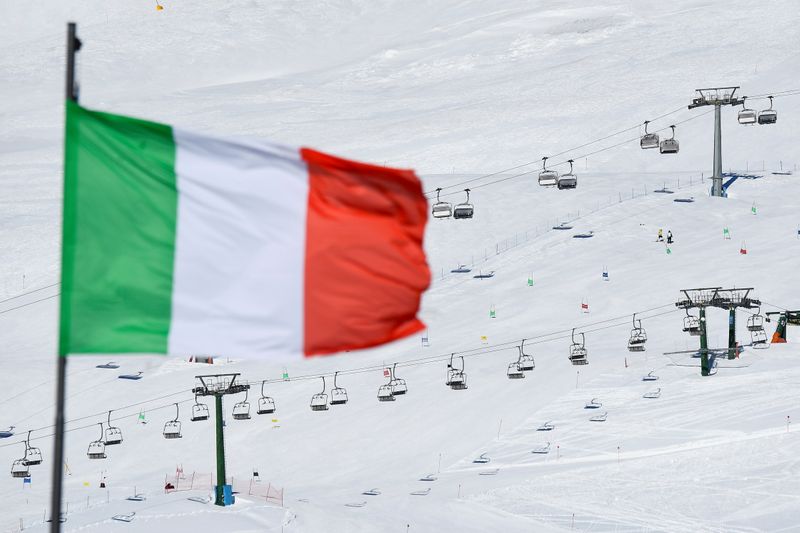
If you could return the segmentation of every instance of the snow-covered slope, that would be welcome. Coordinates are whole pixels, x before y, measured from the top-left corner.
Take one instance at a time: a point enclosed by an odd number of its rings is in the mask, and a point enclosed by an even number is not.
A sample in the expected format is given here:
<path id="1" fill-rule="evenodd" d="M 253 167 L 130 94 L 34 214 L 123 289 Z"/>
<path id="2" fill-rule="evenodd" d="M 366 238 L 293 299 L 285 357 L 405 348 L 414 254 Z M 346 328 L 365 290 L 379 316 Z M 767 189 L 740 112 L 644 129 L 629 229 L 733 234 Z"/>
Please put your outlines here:
<path id="1" fill-rule="evenodd" d="M 798 96 L 775 99 L 780 115 L 777 125 L 743 128 L 724 110 L 725 167 L 758 169 L 762 179 L 736 181 L 728 199 L 708 198 L 712 119 L 708 114 L 677 127 L 682 151 L 674 158 L 641 151 L 635 142 L 583 158 L 638 134 L 635 130 L 560 156 L 576 158 L 580 186 L 574 191 L 544 190 L 528 176 L 474 189 L 475 219 L 430 221 L 425 242 L 435 280 L 422 305 L 431 347 L 423 348 L 418 337 L 366 352 L 302 361 L 286 368 L 292 380 L 266 385 L 279 412 L 242 422 L 229 418 L 232 400 L 225 403 L 228 471 L 242 492 L 231 509 L 218 509 L 185 499 L 208 491 L 163 495 L 164 476 L 181 464 L 187 475 L 214 471 L 213 424 L 188 421 L 194 375 L 210 369 L 170 358 L 119 358 L 121 370 L 96 370 L 96 357 L 69 360 L 67 530 L 387 531 L 630 531 L 791 531 L 800 512 L 796 432 L 786 421 L 800 419 L 795 394 L 800 375 L 797 343 L 744 352 L 738 361 L 722 361 L 717 376 L 703 379 L 689 354 L 661 354 L 696 348 L 697 341 L 681 332 L 682 314 L 673 307 L 682 287 L 751 285 L 768 305 L 797 308 L 798 177 L 771 175 L 781 159 L 789 169 L 798 161 Z M 0 29 L 8 42 L 0 56 L 4 79 L 0 132 L 0 295 L 0 427 L 15 424 L 18 436 L 0 440 L 0 466 L 22 455 L 20 439 L 29 428 L 46 461 L 33 469 L 33 485 L 0 475 L 0 530 L 42 529 L 49 488 L 58 266 L 63 21 L 77 19 L 84 46 L 79 58 L 83 104 L 219 133 L 257 135 L 422 171 L 427 191 L 558 153 L 673 110 L 658 128 L 702 114 L 682 109 L 697 86 L 733 83 L 751 95 L 796 88 L 798 17 L 792 1 L 770 2 L 755 13 L 752 2 L 680 0 L 654 10 L 633 2 L 613 1 L 591 8 L 578 1 L 485 3 L 317 1 L 308 3 L 232 0 L 223 4 L 171 2 L 159 13 L 148 2 L 45 2 L 24 8 L 0 5 Z M 104 461 L 90 461 L 85 452 L 107 410 L 125 407 L 112 414 L 126 438 Z M 351 402 L 323 413 L 311 412 L 307 403 L 321 385 L 318 375 L 338 371 Z M 260 393 L 260 380 L 281 378 L 285 362 L 222 362 L 210 370 L 238 372 L 253 384 L 252 403 Z M 376 401 L 383 365 L 396 362 L 410 393 L 390 404 Z M 504 376 L 523 337 L 536 355 L 536 369 L 521 381 Z M 469 389 L 455 392 L 444 386 L 446 359 L 452 352 L 464 353 Z M 267 484 L 284 488 L 284 510 L 248 494 L 253 468 Z M 650 338 L 645 354 L 629 354 L 625 348 L 632 313 L 639 311 Z M 585 330 L 590 364 L 579 368 L 568 363 L 569 329 Z M 710 343 L 715 348 L 727 343 L 727 315 L 709 311 Z M 174 414 L 173 402 L 180 402 L 184 438 L 166 441 L 160 429 Z M 460 263 L 497 274 L 483 281 L 448 271 Z M 583 405 L 594 397 L 603 402 L 608 421 L 593 423 Z M 670 254 L 654 239 L 658 228 L 671 229 L 677 238 Z M 111 522 L 112 514 L 137 512 L 132 523 Z M 139 382 L 118 380 L 119 372 L 145 372 Z M 551 225 L 571 219 L 575 231 L 550 231 Z M 125 501 L 135 491 L 147 493 L 147 502 Z M 748 342 L 744 314 L 738 323 L 740 340 Z M 642 399 L 642 393 L 661 387 L 660 399 Z M 592 240 L 571 239 L 577 231 L 594 231 Z M 655 384 L 640 381 L 652 369 L 661 377 Z M 484 451 L 492 462 L 478 466 L 471 461 Z M 551 433 L 534 430 L 548 419 L 556 426 Z M 758 16 L 770 21 L 770 31 L 759 32 Z M 550 441 L 550 454 L 529 453 Z M 692 197 L 694 204 L 675 204 L 674 197 Z M 676 194 L 654 194 L 666 183 Z M 360 495 L 375 486 L 381 496 Z M 149 424 L 135 423 L 142 410 Z M 437 481 L 417 481 L 432 472 Z"/>

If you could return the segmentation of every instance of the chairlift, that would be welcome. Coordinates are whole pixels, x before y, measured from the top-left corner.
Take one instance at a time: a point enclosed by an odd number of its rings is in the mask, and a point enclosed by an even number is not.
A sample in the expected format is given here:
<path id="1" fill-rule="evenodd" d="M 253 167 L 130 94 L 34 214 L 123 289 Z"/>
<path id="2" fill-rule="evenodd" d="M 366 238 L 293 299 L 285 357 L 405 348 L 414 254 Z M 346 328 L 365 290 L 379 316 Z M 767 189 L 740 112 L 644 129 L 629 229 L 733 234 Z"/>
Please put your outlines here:
<path id="1" fill-rule="evenodd" d="M 393 387 L 388 384 L 384 384 L 379 387 L 378 394 L 378 400 L 382 402 L 391 401 L 395 401 L 396 399 L 393 393 Z"/>
<path id="2" fill-rule="evenodd" d="M 440 200 L 440 196 L 441 188 L 436 189 L 437 196 L 437 200 L 432 207 L 432 216 L 435 218 L 448 218 L 452 216 L 452 206 L 449 202 L 445 202 Z"/>
<path id="3" fill-rule="evenodd" d="M 258 401 L 257 414 L 259 415 L 268 414 L 273 414 L 276 410 L 276 406 L 273 398 L 265 395 L 264 390 L 265 381 L 262 381 L 261 390 L 261 397 Z"/>
<path id="4" fill-rule="evenodd" d="M 163 429 L 163 434 L 164 438 L 169 439 L 175 439 L 182 438 L 181 429 L 181 423 L 179 420 L 179 407 L 178 403 L 175 403 L 176 411 L 176 417 L 172 420 L 166 422 Z"/>
<path id="5" fill-rule="evenodd" d="M 30 470 L 25 457 L 13 461 L 11 469 L 11 473 L 12 477 L 17 478 L 26 478 L 30 476 Z M 26 456 L 27 454 L 27 445 L 26 447 Z"/>
<path id="6" fill-rule="evenodd" d="M 522 379 L 526 377 L 521 367 L 521 363 L 517 360 L 509 364 L 507 370 L 507 377 L 510 379 Z"/>
<path id="7" fill-rule="evenodd" d="M 331 391 L 331 396 L 330 405 L 342 405 L 347 403 L 348 399 L 347 393 L 345 389 L 337 386 L 337 380 L 338 370 L 334 375 L 334 387 Z"/>
<path id="8" fill-rule="evenodd" d="M 572 343 L 570 347 L 570 352 L 569 359 L 573 365 L 583 365 L 588 364 L 587 355 L 587 351 L 585 347 L 585 337 L 584 333 L 580 333 L 582 339 L 580 343 L 575 340 L 575 328 L 573 328 L 571 336 L 572 340 Z"/>
<path id="9" fill-rule="evenodd" d="M 633 319 L 633 327 L 628 344 L 628 350 L 632 352 L 640 352 L 645 350 L 645 344 L 647 340 L 647 336 L 645 331 L 641 324 L 641 320 L 637 320 L 634 312 Z"/>
<path id="10" fill-rule="evenodd" d="M 539 186 L 553 186 L 557 185 L 558 181 L 558 172 L 553 170 L 548 170 L 546 167 L 546 160 L 549 158 L 545 156 L 542 158 L 543 166 L 543 171 L 539 175 L 538 180 Z"/>
<path id="11" fill-rule="evenodd" d="M 322 376 L 323 384 L 323 390 L 319 393 L 314 394 L 311 399 L 310 406 L 312 411 L 321 411 L 328 410 L 328 396 L 325 391 L 326 389 L 326 383 L 325 378 L 326 377 Z"/>
<path id="12" fill-rule="evenodd" d="M 640 147 L 643 149 L 651 149 L 659 147 L 659 137 L 657 133 L 648 133 L 648 126 L 650 121 L 645 121 L 644 123 L 645 131 L 644 135 L 640 139 Z"/>
<path id="13" fill-rule="evenodd" d="M 136 374 L 123 374 L 118 376 L 119 379 L 132 380 L 138 380 L 142 379 L 142 375 L 143 373 L 144 372 L 140 371 Z"/>
<path id="14" fill-rule="evenodd" d="M 96 368 L 105 369 L 117 369 L 121 366 L 115 362 L 106 362 L 108 363 L 97 365 L 96 364 Z"/>
<path id="15" fill-rule="evenodd" d="M 555 428 L 554 424 L 550 421 L 544 423 L 537 428 L 537 431 L 551 431 Z"/>
<path id="16" fill-rule="evenodd" d="M 747 329 L 752 332 L 755 331 L 763 330 L 764 321 L 764 317 L 760 313 L 760 307 L 757 312 L 749 317 L 748 316 L 747 323 Z"/>
<path id="17" fill-rule="evenodd" d="M 745 103 L 747 96 L 741 98 L 742 108 L 738 114 L 738 122 L 745 125 L 754 124 L 757 122 L 757 112 L 754 110 L 746 107 Z"/>
<path id="18" fill-rule="evenodd" d="M 767 334 L 765 330 L 762 329 L 760 330 L 751 331 L 751 346 L 754 348 L 767 348 L 769 347 Z"/>
<path id="19" fill-rule="evenodd" d="M 473 460 L 472 462 L 476 464 L 486 464 L 488 463 L 492 460 L 489 458 L 487 453 L 481 453 L 479 457 Z"/>
<path id="20" fill-rule="evenodd" d="M 232 418 L 236 420 L 248 420 L 251 418 L 250 413 L 250 404 L 248 400 L 249 392 L 249 388 L 245 390 L 245 400 L 235 403 L 232 410 Z"/>
<path id="21" fill-rule="evenodd" d="M 466 375 L 464 371 L 465 365 L 463 356 L 459 356 L 462 364 L 460 369 L 455 367 L 453 364 L 454 353 L 453 353 L 447 366 L 447 372 L 446 385 L 455 390 L 464 390 L 468 388 L 467 386 Z"/>
<path id="22" fill-rule="evenodd" d="M 691 315 L 687 308 L 686 312 L 687 316 L 684 318 L 683 327 L 683 331 L 688 333 L 692 336 L 699 336 L 701 332 L 700 331 L 700 322 L 698 317 Z"/>
<path id="23" fill-rule="evenodd" d="M 393 395 L 396 396 L 401 395 L 405 395 L 407 391 L 407 385 L 405 380 L 396 376 L 396 369 L 397 363 L 394 363 L 391 370 L 390 376 L 391 378 L 389 384 L 392 388 Z"/>
<path id="24" fill-rule="evenodd" d="M 659 376 L 655 375 L 653 370 L 650 370 L 647 375 L 643 376 L 642 381 L 657 381 L 659 378 Z"/>
<path id="25" fill-rule="evenodd" d="M 129 512 L 131 513 L 120 514 L 112 516 L 112 520 L 128 523 L 132 522 L 134 520 L 135 516 L 135 512 Z"/>
<path id="26" fill-rule="evenodd" d="M 108 426 L 105 431 L 105 442 L 106 446 L 111 445 L 116 445 L 121 444 L 123 440 L 122 436 L 122 432 L 120 428 L 115 426 L 111 425 L 111 410 L 108 413 Z"/>
<path id="27" fill-rule="evenodd" d="M 557 181 L 557 186 L 559 190 L 566 189 L 573 189 L 577 187 L 577 176 L 573 172 L 573 166 L 574 160 L 571 159 L 567 161 L 570 165 L 570 168 L 569 172 L 560 176 Z"/>
<path id="28" fill-rule="evenodd" d="M 595 397 L 591 401 L 586 403 L 584 407 L 586 409 L 598 409 L 603 406 L 602 402 L 599 402 Z"/>
<path id="29" fill-rule="evenodd" d="M 536 454 L 548 454 L 550 450 L 551 444 L 552 443 L 548 442 L 544 445 L 542 445 L 533 449 L 531 453 Z"/>
<path id="30" fill-rule="evenodd" d="M 32 430 L 28 432 L 27 438 L 25 442 L 26 450 L 24 458 L 25 464 L 28 466 L 33 466 L 38 465 L 42 463 L 42 454 L 40 448 L 31 446 L 30 443 L 30 437 Z"/>
<path id="31" fill-rule="evenodd" d="M 777 110 L 772 109 L 773 103 L 773 96 L 769 96 L 770 104 L 769 108 L 760 112 L 758 116 L 758 124 L 772 124 L 776 123 L 777 119 Z"/>
<path id="32" fill-rule="evenodd" d="M 656 399 L 660 397 L 661 393 L 661 388 L 659 388 L 654 391 L 652 391 L 646 392 L 643 396 L 643 398 L 650 399 Z"/>
<path id="33" fill-rule="evenodd" d="M 526 354 L 524 351 L 524 345 L 525 339 L 523 339 L 519 348 L 520 353 L 520 357 L 519 361 L 521 365 L 522 371 L 532 371 L 535 367 L 535 363 L 534 359 L 533 354 Z"/>
<path id="34" fill-rule="evenodd" d="M 99 423 L 100 429 L 100 437 L 98 440 L 92 441 L 89 443 L 87 451 L 87 457 L 90 459 L 106 459 L 107 457 L 105 450 L 106 445 L 104 439 L 104 435 L 103 422 Z"/>
<path id="35" fill-rule="evenodd" d="M 597 422 L 605 422 L 607 419 L 608 412 L 604 412 L 604 413 L 590 417 L 588 421 Z"/>
<path id="36" fill-rule="evenodd" d="M 14 431 L 15 426 L 10 426 L 5 429 L 0 429 L 0 439 L 12 437 L 14 435 Z"/>
<path id="37" fill-rule="evenodd" d="M 661 154 L 674 154 L 678 153 L 679 149 L 679 142 L 675 138 L 675 126 L 671 124 L 670 128 L 672 129 L 672 134 L 671 138 L 662 140 L 660 143 L 659 148 Z"/>
<path id="38" fill-rule="evenodd" d="M 381 495 L 381 491 L 377 488 L 371 488 L 362 492 L 363 495 L 374 496 L 376 496 Z"/>
<path id="39" fill-rule="evenodd" d="M 192 407 L 191 421 L 204 421 L 210 419 L 210 414 L 208 406 L 198 401 L 197 394 L 195 397 L 195 403 Z"/>
<path id="40" fill-rule="evenodd" d="M 470 189 L 465 189 L 467 197 L 465 202 L 463 203 L 456 204 L 453 210 L 453 219 L 472 219 L 474 212 L 474 206 L 470 203 L 469 199 Z"/>

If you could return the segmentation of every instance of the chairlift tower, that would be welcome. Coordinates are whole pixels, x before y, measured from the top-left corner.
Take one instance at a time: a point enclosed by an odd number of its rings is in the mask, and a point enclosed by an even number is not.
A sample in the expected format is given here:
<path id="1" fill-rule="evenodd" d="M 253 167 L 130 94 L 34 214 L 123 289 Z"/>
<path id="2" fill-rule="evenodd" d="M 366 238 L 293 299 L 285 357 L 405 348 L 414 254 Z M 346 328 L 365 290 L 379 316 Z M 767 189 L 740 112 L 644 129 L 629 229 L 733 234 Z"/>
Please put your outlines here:
<path id="1" fill-rule="evenodd" d="M 727 359 L 733 359 L 737 357 L 735 315 L 736 309 L 740 307 L 749 309 L 760 308 L 761 301 L 750 297 L 750 293 L 754 288 L 742 288 L 724 289 L 720 287 L 711 287 L 709 288 L 685 289 L 681 290 L 685 297 L 676 303 L 676 307 L 687 310 L 694 308 L 699 309 L 700 335 L 701 375 L 708 376 L 711 372 L 711 363 L 709 359 L 706 318 L 706 308 L 713 307 L 729 310 L 729 321 Z"/>
<path id="2" fill-rule="evenodd" d="M 246 384 L 237 384 L 236 380 L 240 373 L 204 375 L 194 377 L 200 381 L 200 386 L 193 388 L 192 392 L 197 396 L 211 396 L 215 397 L 216 415 L 216 445 L 217 483 L 215 489 L 215 505 L 224 506 L 230 503 L 230 499 L 225 497 L 226 478 L 222 397 L 229 394 L 237 394 L 249 390 L 250 386 Z"/>
<path id="3" fill-rule="evenodd" d="M 735 87 L 720 87 L 700 89 L 696 89 L 698 95 L 692 99 L 692 103 L 687 108 L 692 109 L 704 106 L 714 106 L 715 110 L 714 149 L 714 161 L 712 181 L 712 196 L 723 197 L 722 174 L 721 107 L 724 105 L 736 106 L 742 104 L 743 100 L 736 97 L 735 93 L 740 87 Z"/>
<path id="4" fill-rule="evenodd" d="M 800 326 L 800 310 L 784 310 L 784 311 L 764 313 L 768 316 L 767 321 L 770 321 L 770 316 L 777 316 L 778 320 L 777 327 L 772 339 L 772 343 L 783 343 L 787 342 L 787 325 L 796 325 Z"/>

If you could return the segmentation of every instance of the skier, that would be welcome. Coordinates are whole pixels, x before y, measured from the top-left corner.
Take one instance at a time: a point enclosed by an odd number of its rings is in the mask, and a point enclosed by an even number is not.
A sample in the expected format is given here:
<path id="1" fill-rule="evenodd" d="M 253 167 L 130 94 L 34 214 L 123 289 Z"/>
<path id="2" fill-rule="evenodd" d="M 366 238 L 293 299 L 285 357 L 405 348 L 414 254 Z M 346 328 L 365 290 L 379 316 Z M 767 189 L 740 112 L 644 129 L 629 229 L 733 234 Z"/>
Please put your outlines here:
<path id="1" fill-rule="evenodd" d="M 667 244 L 672 244 L 673 242 L 673 235 L 671 231 L 672 230 L 669 230 L 667 236 Z"/>
<path id="2" fill-rule="evenodd" d="M 663 229 L 659 228 L 658 232 L 657 241 L 658 242 L 662 242 L 664 241 L 663 234 Z"/>

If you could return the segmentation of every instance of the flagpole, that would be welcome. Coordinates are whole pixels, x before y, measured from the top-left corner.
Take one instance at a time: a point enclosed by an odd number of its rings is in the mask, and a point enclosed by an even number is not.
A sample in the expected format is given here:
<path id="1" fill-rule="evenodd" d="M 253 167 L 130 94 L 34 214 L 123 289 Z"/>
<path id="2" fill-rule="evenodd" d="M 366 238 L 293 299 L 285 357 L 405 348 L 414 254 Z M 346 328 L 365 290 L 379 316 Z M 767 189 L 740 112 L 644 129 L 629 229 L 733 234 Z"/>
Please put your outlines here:
<path id="1" fill-rule="evenodd" d="M 61 533 L 61 511 L 63 476 L 64 420 L 66 370 L 67 358 L 60 342 L 57 359 L 57 379 L 55 429 L 52 476 L 51 509 L 51 524 L 50 529 L 51 533 Z M 69 22 L 67 28 L 66 81 L 66 99 L 77 102 L 78 98 L 75 81 L 75 56 L 81 45 L 76 35 L 76 23 Z"/>

